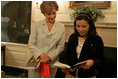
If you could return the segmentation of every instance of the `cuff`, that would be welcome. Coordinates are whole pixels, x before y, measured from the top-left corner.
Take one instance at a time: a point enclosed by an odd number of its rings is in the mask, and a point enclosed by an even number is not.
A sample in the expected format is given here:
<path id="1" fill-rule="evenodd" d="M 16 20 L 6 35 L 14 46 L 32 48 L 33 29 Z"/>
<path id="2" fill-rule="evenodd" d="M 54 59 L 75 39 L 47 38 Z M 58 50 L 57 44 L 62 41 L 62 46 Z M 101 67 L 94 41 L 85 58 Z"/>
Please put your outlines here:
<path id="1" fill-rule="evenodd" d="M 90 60 L 92 61 L 92 66 L 94 64 L 94 60 Z"/>

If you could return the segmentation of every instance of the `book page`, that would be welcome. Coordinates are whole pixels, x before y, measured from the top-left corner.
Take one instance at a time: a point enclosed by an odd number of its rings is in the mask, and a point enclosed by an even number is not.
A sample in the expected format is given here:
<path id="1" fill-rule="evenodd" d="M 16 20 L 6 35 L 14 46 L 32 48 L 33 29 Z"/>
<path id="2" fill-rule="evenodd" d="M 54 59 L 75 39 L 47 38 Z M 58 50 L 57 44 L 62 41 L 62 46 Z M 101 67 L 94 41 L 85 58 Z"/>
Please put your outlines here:
<path id="1" fill-rule="evenodd" d="M 60 62 L 56 62 L 54 65 L 55 67 L 62 68 L 70 68 L 70 66 L 66 64 Z"/>
<path id="2" fill-rule="evenodd" d="M 82 62 L 77 63 L 73 66 L 81 65 L 82 64 L 86 64 L 86 61 L 84 61 Z"/>

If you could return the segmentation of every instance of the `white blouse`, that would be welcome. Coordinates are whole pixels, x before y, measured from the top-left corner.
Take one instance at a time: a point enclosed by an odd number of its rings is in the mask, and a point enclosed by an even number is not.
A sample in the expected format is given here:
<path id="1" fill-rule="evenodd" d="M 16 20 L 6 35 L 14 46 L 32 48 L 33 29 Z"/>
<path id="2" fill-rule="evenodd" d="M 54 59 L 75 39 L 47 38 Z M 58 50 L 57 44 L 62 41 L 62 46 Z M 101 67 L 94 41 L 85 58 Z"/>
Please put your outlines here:
<path id="1" fill-rule="evenodd" d="M 84 43 L 78 40 L 78 45 L 76 49 L 77 55 L 78 60 L 79 59 L 82 48 Z"/>

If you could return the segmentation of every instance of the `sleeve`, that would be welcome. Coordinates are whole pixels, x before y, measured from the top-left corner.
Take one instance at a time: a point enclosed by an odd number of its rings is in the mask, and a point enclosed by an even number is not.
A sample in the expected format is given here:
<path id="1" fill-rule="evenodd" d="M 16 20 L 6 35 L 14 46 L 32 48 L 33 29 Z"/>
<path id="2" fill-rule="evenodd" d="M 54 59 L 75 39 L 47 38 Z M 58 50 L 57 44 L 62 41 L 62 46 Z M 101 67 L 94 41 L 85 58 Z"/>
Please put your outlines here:
<path id="1" fill-rule="evenodd" d="M 64 63 L 70 65 L 71 66 L 75 64 L 76 62 L 76 55 L 75 51 L 76 53 L 75 46 L 76 40 L 74 39 L 76 39 L 74 34 L 72 34 L 69 38 L 67 46 L 67 51 L 65 53 L 64 59 Z"/>
<path id="2" fill-rule="evenodd" d="M 37 27 L 38 26 L 36 22 L 35 21 L 32 25 L 31 32 L 29 39 L 29 40 L 28 44 L 31 52 L 35 58 L 38 58 L 42 52 L 41 51 L 37 46 L 37 35 L 38 37 L 37 30 L 38 32 Z"/>
<path id="3" fill-rule="evenodd" d="M 53 52 L 47 55 L 50 57 L 51 61 L 54 61 L 60 54 L 64 49 L 65 39 L 65 27 L 63 25 L 62 35 L 61 33 L 60 39 L 57 45 L 57 46 Z"/>
<path id="4" fill-rule="evenodd" d="M 98 67 L 101 63 L 102 65 L 102 63 L 104 60 L 104 45 L 102 40 L 101 37 L 97 36 L 99 37 L 95 40 L 97 41 L 96 44 L 96 51 L 93 53 L 95 53 L 93 57 L 94 57 L 94 62 L 96 67 Z"/>

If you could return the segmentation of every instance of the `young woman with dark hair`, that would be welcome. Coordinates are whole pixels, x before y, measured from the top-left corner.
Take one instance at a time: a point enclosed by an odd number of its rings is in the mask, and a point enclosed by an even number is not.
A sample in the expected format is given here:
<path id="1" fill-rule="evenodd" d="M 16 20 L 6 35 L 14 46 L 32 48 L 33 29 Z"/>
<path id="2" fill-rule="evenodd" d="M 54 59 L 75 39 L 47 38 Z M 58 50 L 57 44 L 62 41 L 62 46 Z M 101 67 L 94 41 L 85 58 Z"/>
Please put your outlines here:
<path id="1" fill-rule="evenodd" d="M 72 66 L 77 63 L 79 62 L 86 61 L 86 63 L 87 64 L 78 66 L 78 77 L 81 78 L 85 78 L 96 77 L 97 73 L 96 75 L 97 67 L 99 67 L 100 66 L 102 62 L 104 57 L 103 54 L 103 49 L 104 47 L 103 42 L 100 36 L 97 34 L 96 29 L 96 28 L 90 14 L 88 13 L 82 13 L 78 14 L 74 22 L 74 28 L 75 32 L 70 36 L 68 41 L 67 50 L 65 54 L 64 61 L 63 63 L 67 64 L 71 66 Z M 71 72 L 69 69 L 68 69 L 65 68 L 61 69 L 63 73 L 67 73 L 68 71 L 71 75 L 75 76 L 76 71 Z"/>

